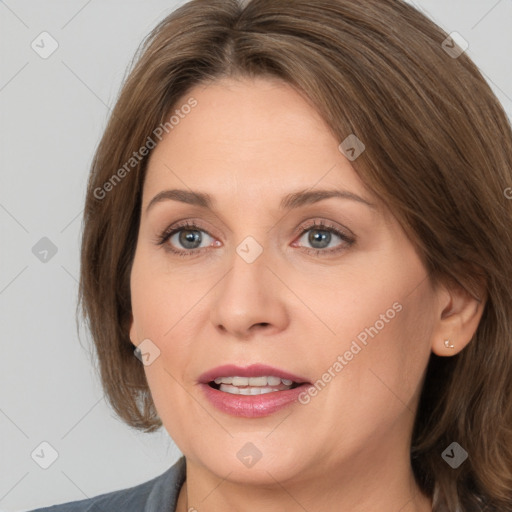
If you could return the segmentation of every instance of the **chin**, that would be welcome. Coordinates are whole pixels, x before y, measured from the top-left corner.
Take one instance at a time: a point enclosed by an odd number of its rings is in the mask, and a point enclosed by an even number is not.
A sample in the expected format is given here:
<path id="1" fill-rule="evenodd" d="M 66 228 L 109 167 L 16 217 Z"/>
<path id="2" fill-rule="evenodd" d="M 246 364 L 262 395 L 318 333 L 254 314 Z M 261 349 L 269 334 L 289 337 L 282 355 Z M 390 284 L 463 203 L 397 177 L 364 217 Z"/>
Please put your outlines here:
<path id="1" fill-rule="evenodd" d="M 232 446 L 214 450 L 199 450 L 201 457 L 191 456 L 191 460 L 221 478 L 225 478 L 232 482 L 247 484 L 275 486 L 276 481 L 283 482 L 292 478 L 303 471 L 303 465 L 307 466 L 304 461 L 299 459 L 293 452 L 286 454 L 277 445 L 273 448 L 269 447 L 264 447 L 262 442 L 243 441 L 239 439 L 230 439 Z"/>

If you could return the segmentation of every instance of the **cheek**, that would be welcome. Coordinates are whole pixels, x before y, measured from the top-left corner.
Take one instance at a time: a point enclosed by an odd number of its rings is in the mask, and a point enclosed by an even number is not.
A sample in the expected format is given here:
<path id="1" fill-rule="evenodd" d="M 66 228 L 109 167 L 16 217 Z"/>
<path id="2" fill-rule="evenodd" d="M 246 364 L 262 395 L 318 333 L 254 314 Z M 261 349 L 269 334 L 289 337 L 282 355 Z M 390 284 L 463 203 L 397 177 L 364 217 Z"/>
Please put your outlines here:
<path id="1" fill-rule="evenodd" d="M 425 271 L 419 263 L 406 269 L 373 265 L 356 281 L 344 280 L 342 292 L 333 285 L 323 295 L 324 306 L 323 317 L 333 328 L 335 335 L 326 337 L 326 343 L 323 351 L 315 356 L 316 374 L 321 380 L 330 382 L 320 394 L 324 397 L 314 401 L 321 410 L 336 414 L 343 409 L 347 423 L 358 423 L 366 418 L 371 423 L 377 415 L 384 419 L 387 415 L 390 421 L 408 407 L 413 408 L 429 358 L 434 315 L 434 297 L 425 278 Z M 330 379 L 329 374 L 335 374 L 335 378 Z"/>
<path id="2" fill-rule="evenodd" d="M 154 404 L 159 416 L 162 421 L 164 427 L 173 440 L 181 445 L 187 440 L 182 438 L 182 433 L 187 431 L 186 427 L 190 422 L 189 413 L 190 409 L 186 403 L 182 403 L 184 398 L 183 389 L 180 384 L 181 376 L 177 374 L 175 368 L 169 368 L 168 363 L 165 359 L 165 354 L 163 351 L 161 357 L 150 366 L 145 367 L 145 371 L 146 377 Z"/>
<path id="3" fill-rule="evenodd" d="M 428 295 L 420 288 L 411 294 L 388 294 L 384 292 L 378 297 L 374 296 L 371 303 L 367 302 L 365 312 L 355 309 L 352 318 L 360 320 L 351 322 L 352 336 L 343 339 L 343 347 L 333 353 L 342 355 L 343 369 L 340 373 L 341 377 L 336 383 L 336 391 L 330 399 L 335 399 L 336 394 L 345 405 L 351 420 L 357 423 L 375 423 L 376 418 L 380 419 L 382 426 L 393 423 L 396 418 L 407 410 L 414 411 L 419 392 L 421 388 L 422 378 L 430 356 L 430 339 L 432 328 Z M 393 297 L 402 297 L 397 300 Z"/>
<path id="4" fill-rule="evenodd" d="M 181 387 L 179 383 L 184 381 L 182 373 L 186 365 L 187 353 L 187 338 L 178 334 L 181 327 L 180 322 L 186 315 L 186 307 L 176 286 L 176 280 L 165 274 L 156 274 L 155 268 L 139 254 L 134 261 L 131 278 L 131 295 L 133 318 L 130 334 L 131 340 L 137 344 L 147 339 L 152 341 L 151 349 L 153 353 L 151 364 L 144 366 L 145 375 L 156 407 L 162 419 L 170 415 L 177 404 L 172 403 L 176 398 L 181 396 Z"/>
<path id="5" fill-rule="evenodd" d="M 161 255 L 158 259 L 147 250 L 141 249 L 136 255 L 132 269 L 130 286 L 132 307 L 135 328 L 139 339 L 148 338 L 158 340 L 167 338 L 180 320 L 184 318 L 193 305 L 193 292 L 187 293 L 190 289 L 186 285 L 181 274 L 162 268 Z"/>

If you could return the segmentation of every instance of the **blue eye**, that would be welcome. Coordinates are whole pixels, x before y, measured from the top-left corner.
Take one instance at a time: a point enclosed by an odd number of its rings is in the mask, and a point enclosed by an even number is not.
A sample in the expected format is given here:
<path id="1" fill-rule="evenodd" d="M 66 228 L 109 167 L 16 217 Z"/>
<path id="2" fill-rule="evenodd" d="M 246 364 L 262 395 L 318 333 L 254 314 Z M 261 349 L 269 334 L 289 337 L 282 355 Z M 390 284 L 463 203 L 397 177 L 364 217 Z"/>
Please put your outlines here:
<path id="1" fill-rule="evenodd" d="M 182 256 L 189 256 L 196 255 L 212 246 L 212 241 L 216 241 L 210 234 L 193 223 L 186 222 L 171 227 L 164 231 L 158 238 L 157 244 L 164 246 L 170 252 Z M 302 226 L 299 240 L 306 238 L 305 242 L 312 246 L 310 248 L 299 246 L 307 252 L 313 252 L 317 255 L 324 255 L 338 252 L 349 247 L 355 242 L 354 238 L 331 225 L 327 225 L 322 222 L 316 223 L 316 222 L 307 226 Z M 331 242 L 337 238 L 342 242 L 332 247 Z M 211 239 L 206 246 L 202 245 L 206 240 Z M 221 242 L 217 242 L 218 247 Z"/>
<path id="2" fill-rule="evenodd" d="M 166 250 L 181 256 L 185 256 L 195 254 L 208 247 L 200 247 L 204 237 L 203 233 L 205 234 L 213 240 L 213 238 L 204 230 L 192 223 L 187 222 L 171 227 L 165 231 L 159 236 L 158 245 L 165 245 Z M 167 242 L 172 242 L 173 237 L 177 237 L 177 240 L 172 244 Z M 185 250 L 175 249 L 176 246 L 185 248 Z"/>
<path id="3" fill-rule="evenodd" d="M 205 231 L 198 229 L 186 229 L 181 228 L 173 233 L 169 238 L 171 242 L 173 237 L 177 237 L 177 241 L 180 245 L 180 246 L 186 248 L 184 249 L 193 250 L 198 249 L 203 241 Z M 205 234 L 209 237 L 211 235 Z"/>
<path id="4" fill-rule="evenodd" d="M 337 238 L 346 244 L 351 245 L 354 241 L 345 234 L 333 227 L 330 227 L 323 224 L 314 224 L 313 227 L 304 230 L 301 239 L 305 238 L 307 243 L 311 245 L 314 250 L 321 251 L 325 249 L 330 249 L 327 251 L 322 252 L 332 252 L 333 246 L 329 247 L 332 241 Z M 335 248 L 340 247 L 337 244 Z"/>
<path id="5" fill-rule="evenodd" d="M 355 242 L 355 237 L 344 232 L 340 229 L 332 225 L 324 223 L 323 221 L 315 222 L 301 226 L 302 230 L 299 240 L 305 239 L 306 243 L 311 245 L 311 248 L 306 247 L 302 248 L 307 252 L 322 256 L 328 255 L 342 251 L 352 246 Z M 333 240 L 333 236 L 341 241 L 341 243 L 332 247 L 330 245 Z"/>

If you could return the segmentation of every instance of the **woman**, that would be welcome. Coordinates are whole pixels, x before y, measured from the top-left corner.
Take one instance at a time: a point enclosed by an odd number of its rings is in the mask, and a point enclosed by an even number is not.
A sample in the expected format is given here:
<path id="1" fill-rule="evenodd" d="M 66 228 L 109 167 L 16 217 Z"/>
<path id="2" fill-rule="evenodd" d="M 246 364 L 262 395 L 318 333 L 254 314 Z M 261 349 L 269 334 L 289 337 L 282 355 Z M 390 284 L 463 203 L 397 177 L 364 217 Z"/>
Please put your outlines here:
<path id="1" fill-rule="evenodd" d="M 47 510 L 300 511 L 512 511 L 511 323 L 512 287 L 511 233 L 512 131 L 502 107 L 460 45 L 411 6 L 397 0 L 306 0 L 190 1 L 168 17 L 150 34 L 117 102 L 93 163 L 86 202 L 82 251 L 80 298 L 98 353 L 103 386 L 115 411 L 131 426 L 150 432 L 163 425 L 184 455 L 168 472 L 142 485 Z"/>

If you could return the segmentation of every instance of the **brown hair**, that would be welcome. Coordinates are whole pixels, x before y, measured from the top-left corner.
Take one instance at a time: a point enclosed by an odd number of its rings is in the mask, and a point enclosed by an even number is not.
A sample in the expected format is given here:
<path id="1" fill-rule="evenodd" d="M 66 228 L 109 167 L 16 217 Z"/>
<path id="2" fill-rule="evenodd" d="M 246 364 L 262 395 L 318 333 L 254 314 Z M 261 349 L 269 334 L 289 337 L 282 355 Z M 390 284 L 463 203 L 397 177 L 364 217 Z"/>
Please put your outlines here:
<path id="1" fill-rule="evenodd" d="M 363 181 L 384 201 L 418 247 L 433 284 L 453 280 L 477 298 L 484 291 L 487 299 L 481 321 L 471 343 L 455 357 L 443 358 L 431 355 L 412 438 L 411 463 L 419 485 L 429 497 L 437 486 L 436 511 L 512 510 L 512 256 L 512 203 L 503 192 L 512 185 L 512 132 L 507 116 L 477 68 L 465 53 L 454 59 L 441 46 L 447 34 L 413 7 L 399 0 L 254 0 L 242 3 L 235 0 L 191 0 L 162 21 L 145 40 L 121 92 L 93 161 L 87 192 L 81 257 L 80 300 L 98 355 L 100 376 L 107 398 L 118 415 L 131 426 L 150 432 L 162 426 L 146 383 L 143 367 L 134 355 L 128 332 L 131 318 L 130 273 L 137 239 L 142 189 L 148 155 L 125 166 L 193 86 L 227 76 L 273 76 L 292 85 L 314 104 L 340 142 L 353 133 L 366 144 L 366 151 L 352 164 Z M 458 469 L 452 469 L 440 455 L 455 440 L 470 454 Z"/>

